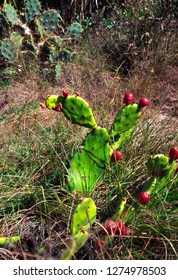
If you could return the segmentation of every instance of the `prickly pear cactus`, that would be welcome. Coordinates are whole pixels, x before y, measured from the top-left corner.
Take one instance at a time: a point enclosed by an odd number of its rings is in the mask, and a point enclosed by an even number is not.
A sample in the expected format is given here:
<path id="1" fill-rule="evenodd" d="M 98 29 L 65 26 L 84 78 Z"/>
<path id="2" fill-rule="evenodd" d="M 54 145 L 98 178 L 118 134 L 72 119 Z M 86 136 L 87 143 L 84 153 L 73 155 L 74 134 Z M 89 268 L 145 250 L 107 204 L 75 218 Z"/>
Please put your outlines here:
<path id="1" fill-rule="evenodd" d="M 67 249 L 64 250 L 60 257 L 60 260 L 69 260 L 78 252 L 81 247 L 83 247 L 87 240 L 89 236 L 88 232 L 86 230 L 85 232 L 81 232 L 76 234 L 76 235 L 71 236 L 71 240 L 70 241 L 68 245 L 67 243 Z"/>
<path id="2" fill-rule="evenodd" d="M 17 13 L 15 9 L 12 5 L 6 4 L 4 6 L 4 11 L 6 14 L 6 16 L 9 22 L 13 25 L 18 25 L 19 23 L 19 21 Z"/>
<path id="3" fill-rule="evenodd" d="M 20 236 L 14 236 L 12 237 L 0 237 L 0 246 L 6 246 L 10 244 L 16 243 L 16 242 L 20 241 Z"/>
<path id="4" fill-rule="evenodd" d="M 92 198 L 85 198 L 76 208 L 71 221 L 71 233 L 72 235 L 76 235 L 78 233 L 83 232 L 89 229 L 90 226 L 95 222 L 96 218 L 96 206 Z"/>
<path id="5" fill-rule="evenodd" d="M 135 128 L 135 124 L 136 125 L 141 114 L 141 111 L 138 105 L 136 104 L 130 104 L 121 110 L 117 115 L 113 123 L 109 132 L 111 138 L 112 144 L 113 145 L 111 145 L 113 149 L 117 149 L 127 141 L 131 136 Z"/>
<path id="6" fill-rule="evenodd" d="M 37 0 L 30 0 L 26 3 L 25 8 L 25 16 L 26 22 L 30 22 L 30 21 L 34 20 L 35 17 L 40 14 L 41 5 L 39 1 Z"/>
<path id="7" fill-rule="evenodd" d="M 1 54 L 2 54 L 4 58 L 8 59 L 10 61 L 14 61 L 16 57 L 17 50 L 17 46 L 16 45 L 12 40 L 8 39 L 4 39 L 2 42 L 1 47 Z"/>
<path id="8" fill-rule="evenodd" d="M 110 160 L 111 150 L 109 143 L 109 136 L 105 128 L 98 127 L 98 128 L 93 130 L 88 134 L 83 143 L 81 147 L 74 155 L 71 161 L 71 166 L 68 170 L 68 182 L 70 191 L 76 190 L 82 193 L 88 194 L 88 193 L 92 192 L 96 185 L 102 181 L 104 176 L 104 171 L 106 167 L 110 164 Z"/>
<path id="9" fill-rule="evenodd" d="M 81 24 L 77 23 L 72 23 L 74 24 L 71 24 L 68 28 L 66 32 L 66 35 L 71 37 L 74 38 L 80 38 L 81 35 L 83 31 L 83 28 Z"/>
<path id="10" fill-rule="evenodd" d="M 56 11 L 52 10 L 49 10 L 40 15 L 40 17 L 39 17 L 41 25 L 44 31 L 49 34 L 54 33 L 54 32 L 57 28 L 59 23 L 59 15 Z"/>
<path id="11" fill-rule="evenodd" d="M 73 123 L 93 129 L 97 127 L 97 125 L 93 116 L 92 110 L 91 109 L 87 102 L 82 98 L 74 95 L 71 95 L 64 99 L 62 103 L 63 112 L 66 118 L 70 120 Z"/>

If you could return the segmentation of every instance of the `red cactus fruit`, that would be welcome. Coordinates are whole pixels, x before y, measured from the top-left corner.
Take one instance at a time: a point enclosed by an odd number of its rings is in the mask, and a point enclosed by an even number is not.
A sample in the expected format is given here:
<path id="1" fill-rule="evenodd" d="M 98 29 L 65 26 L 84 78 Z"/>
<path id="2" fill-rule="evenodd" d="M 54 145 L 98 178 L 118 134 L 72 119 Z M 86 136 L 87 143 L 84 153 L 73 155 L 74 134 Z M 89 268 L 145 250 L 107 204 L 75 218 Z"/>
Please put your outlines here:
<path id="1" fill-rule="evenodd" d="M 123 234 L 125 231 L 125 225 L 123 221 L 121 220 L 119 220 L 115 223 L 117 223 L 117 227 L 120 235 L 124 235 Z"/>
<path id="2" fill-rule="evenodd" d="M 96 247 L 99 249 L 104 249 L 106 246 L 105 242 L 103 241 L 105 240 L 99 239 L 96 243 Z"/>
<path id="3" fill-rule="evenodd" d="M 106 219 L 104 226 L 107 232 L 103 233 L 106 234 L 107 234 L 107 233 L 111 235 L 115 234 L 118 228 L 117 223 L 114 221 L 110 219 L 108 219 L 107 221 Z"/>
<path id="4" fill-rule="evenodd" d="M 65 89 L 62 91 L 63 93 L 64 98 L 67 98 L 69 94 L 69 90 L 67 89 Z"/>
<path id="5" fill-rule="evenodd" d="M 178 158 L 178 147 L 172 147 L 169 153 L 169 159 L 170 161 L 177 160 Z"/>
<path id="6" fill-rule="evenodd" d="M 120 151 L 116 150 L 116 152 L 115 150 L 111 156 L 111 162 L 115 162 L 122 159 L 122 153 Z"/>
<path id="7" fill-rule="evenodd" d="M 124 102 L 126 106 L 132 103 L 133 103 L 134 99 L 134 95 L 130 92 L 126 92 L 125 96 L 124 97 Z"/>
<path id="8" fill-rule="evenodd" d="M 52 109 L 55 111 L 60 112 L 62 108 L 60 105 L 58 105 L 54 108 Z"/>
<path id="9" fill-rule="evenodd" d="M 139 102 L 139 107 L 142 108 L 149 105 L 150 103 L 150 102 L 146 97 L 142 97 Z"/>
<path id="10" fill-rule="evenodd" d="M 125 236 L 130 236 L 131 234 L 131 229 L 127 227 L 124 227 L 123 232 L 122 230 L 122 235 Z"/>
<path id="11" fill-rule="evenodd" d="M 149 193 L 145 192 L 141 192 L 138 197 L 138 201 L 142 204 L 147 204 L 150 200 L 151 198 Z"/>

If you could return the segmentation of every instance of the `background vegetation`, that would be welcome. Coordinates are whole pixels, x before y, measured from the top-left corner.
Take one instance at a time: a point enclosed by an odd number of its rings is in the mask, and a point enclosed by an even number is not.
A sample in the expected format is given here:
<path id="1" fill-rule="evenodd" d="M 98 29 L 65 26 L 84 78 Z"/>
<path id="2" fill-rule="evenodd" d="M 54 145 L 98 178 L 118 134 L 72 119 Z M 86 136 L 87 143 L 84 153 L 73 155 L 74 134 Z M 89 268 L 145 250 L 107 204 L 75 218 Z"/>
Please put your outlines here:
<path id="1" fill-rule="evenodd" d="M 178 89 L 177 38 L 177 1 L 111 1 L 78 0 L 74 1 L 41 1 L 42 10 L 51 9 L 57 10 L 61 17 L 59 30 L 61 38 L 65 37 L 66 29 L 74 22 L 79 22 L 84 29 L 81 37 L 63 43 L 62 50 L 70 50 L 72 55 L 69 61 L 61 60 L 62 69 L 59 80 L 55 79 L 54 65 L 48 62 L 48 57 L 43 64 L 40 56 L 34 57 L 28 52 L 21 52 L 12 63 L 0 55 L 0 191 L 0 236 L 21 235 L 21 243 L 0 249 L 0 259 L 58 259 L 69 238 L 69 226 L 71 215 L 76 204 L 75 198 L 67 192 L 65 176 L 70 159 L 87 133 L 86 129 L 72 125 L 59 114 L 47 110 L 42 106 L 48 94 L 61 94 L 62 88 L 68 88 L 72 93 L 77 91 L 90 103 L 99 124 L 109 127 L 118 111 L 123 105 L 123 95 L 129 90 L 135 94 L 137 102 L 143 94 L 150 99 L 151 103 L 149 107 L 144 113 L 131 140 L 123 151 L 124 159 L 122 163 L 111 168 L 107 174 L 105 180 L 97 189 L 95 196 L 98 212 L 96 228 L 112 215 L 119 200 L 118 186 L 120 182 L 131 198 L 137 194 L 148 176 L 144 165 L 150 155 L 162 153 L 167 155 L 171 147 L 178 145 L 178 104 L 177 93 Z M 132 233 L 131 237 L 123 239 L 117 236 L 105 250 L 98 250 L 95 245 L 98 237 L 94 230 L 86 244 L 76 255 L 76 259 L 177 259 L 178 249 L 178 199 L 177 182 L 165 190 L 164 197 L 152 202 L 149 209 L 143 209 L 131 225 Z M 7 1 L 12 4 L 22 17 L 24 1 Z M 38 39 L 32 25 L 33 37 Z M 34 43 L 37 47 L 38 40 Z"/>

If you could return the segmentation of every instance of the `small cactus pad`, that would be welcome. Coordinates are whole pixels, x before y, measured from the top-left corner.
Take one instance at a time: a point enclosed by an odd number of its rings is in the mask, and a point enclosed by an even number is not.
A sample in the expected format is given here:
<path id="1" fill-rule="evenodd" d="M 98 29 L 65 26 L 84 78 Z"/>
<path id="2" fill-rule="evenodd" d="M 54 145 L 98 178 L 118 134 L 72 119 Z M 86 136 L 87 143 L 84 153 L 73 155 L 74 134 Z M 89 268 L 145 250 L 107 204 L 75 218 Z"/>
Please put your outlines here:
<path id="1" fill-rule="evenodd" d="M 64 98 L 63 96 L 53 95 L 50 96 L 49 95 L 45 102 L 46 103 L 46 107 L 51 110 L 52 109 L 53 109 L 57 106 L 61 104 L 61 103 Z"/>
<path id="2" fill-rule="evenodd" d="M 0 237 L 0 246 L 6 246 L 10 244 L 16 243 L 16 242 L 20 241 L 20 236 L 14 236 L 12 237 Z"/>
<path id="3" fill-rule="evenodd" d="M 112 148 L 117 149 L 126 141 L 130 138 L 134 130 L 135 126 L 136 125 L 141 114 L 141 112 L 139 106 L 136 104 L 130 104 L 121 110 L 117 115 L 113 123 L 109 132 L 112 142 L 113 140 Z"/>
<path id="4" fill-rule="evenodd" d="M 109 136 L 105 128 L 98 127 L 98 128 L 91 131 L 87 136 L 84 141 L 82 146 L 74 155 L 71 161 L 71 166 L 68 170 L 68 179 L 69 189 L 72 191 L 76 190 L 80 192 L 89 193 L 93 190 L 95 186 L 103 180 L 104 174 L 103 174 L 105 169 L 110 163 L 110 156 L 112 151 L 109 142 Z"/>
<path id="5" fill-rule="evenodd" d="M 40 18 L 40 22 L 42 27 L 45 32 L 50 34 L 51 33 L 52 33 L 56 30 L 59 23 L 59 14 L 55 11 L 53 10 L 49 10 L 40 15 L 39 20 Z"/>
<path id="6" fill-rule="evenodd" d="M 19 21 L 17 13 L 15 9 L 12 5 L 6 4 L 4 6 L 4 10 L 6 14 L 6 16 L 9 22 L 13 25 L 15 25 L 19 23 Z"/>
<path id="7" fill-rule="evenodd" d="M 16 44 L 11 40 L 9 39 L 5 39 L 2 41 L 1 48 L 1 54 L 2 54 L 4 58 L 8 59 L 10 61 L 14 61 L 16 57 L 17 48 Z"/>
<path id="8" fill-rule="evenodd" d="M 164 173 L 165 171 L 169 169 L 169 158 L 166 156 L 162 154 L 157 154 L 159 155 L 155 155 L 148 160 L 146 164 L 147 167 L 150 172 L 155 173 L 153 174 L 160 176 L 158 175 L 163 175 L 159 173 Z"/>
<path id="9" fill-rule="evenodd" d="M 41 5 L 39 1 L 37 0 L 30 0 L 26 3 L 25 8 L 25 16 L 26 22 L 30 22 L 30 21 L 34 20 L 35 17 L 40 14 Z"/>
<path id="10" fill-rule="evenodd" d="M 71 231 L 72 235 L 76 235 L 78 233 L 85 231 L 95 222 L 96 218 L 96 206 L 92 198 L 85 198 L 76 208 L 71 221 Z"/>
<path id="11" fill-rule="evenodd" d="M 76 235 L 72 236 L 70 241 L 68 245 L 67 243 L 67 249 L 64 250 L 60 257 L 60 260 L 70 260 L 74 254 L 78 252 L 81 247 L 83 247 L 87 240 L 89 236 L 88 232 L 87 231 L 82 233 L 77 233 Z"/>
<path id="12" fill-rule="evenodd" d="M 66 36 L 67 35 L 73 38 L 80 38 L 82 31 L 83 33 L 83 28 L 81 24 L 77 23 L 72 23 L 74 24 L 71 24 L 68 28 L 66 32 Z"/>
<path id="13" fill-rule="evenodd" d="M 64 99 L 62 103 L 63 108 L 63 112 L 66 118 L 70 120 L 73 123 L 93 129 L 97 127 L 97 125 L 93 116 L 92 111 L 90 107 L 86 101 L 80 97 L 79 97 L 75 95 L 71 95 Z"/>

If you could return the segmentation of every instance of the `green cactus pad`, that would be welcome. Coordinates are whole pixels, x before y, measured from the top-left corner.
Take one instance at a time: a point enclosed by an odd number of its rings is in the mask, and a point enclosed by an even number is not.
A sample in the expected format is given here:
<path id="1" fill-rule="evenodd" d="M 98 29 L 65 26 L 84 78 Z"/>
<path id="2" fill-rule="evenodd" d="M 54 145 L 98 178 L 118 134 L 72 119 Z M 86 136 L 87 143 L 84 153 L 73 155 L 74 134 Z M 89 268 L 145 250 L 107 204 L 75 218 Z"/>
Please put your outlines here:
<path id="1" fill-rule="evenodd" d="M 163 175 L 160 173 L 163 173 L 169 169 L 169 158 L 166 156 L 162 154 L 157 154 L 159 155 L 155 155 L 148 160 L 146 164 L 147 167 L 149 171 L 153 173 L 154 171 L 155 175 Z"/>
<path id="2" fill-rule="evenodd" d="M 72 235 L 77 235 L 75 234 L 82 232 L 80 231 L 85 231 L 95 222 L 96 218 L 96 206 L 92 198 L 85 198 L 76 208 L 71 221 L 71 231 Z"/>
<path id="3" fill-rule="evenodd" d="M 17 46 L 16 45 L 12 40 L 8 39 L 4 39 L 2 42 L 1 47 L 1 54 L 2 54 L 4 58 L 8 59 L 10 61 L 14 61 L 16 57 L 17 50 Z"/>
<path id="4" fill-rule="evenodd" d="M 20 236 L 14 236 L 12 237 L 0 237 L 0 246 L 6 246 L 10 244 L 16 243 L 16 242 L 20 241 Z"/>
<path id="5" fill-rule="evenodd" d="M 12 25 L 16 25 L 19 24 L 19 21 L 17 13 L 15 9 L 12 5 L 6 4 L 4 6 L 4 10 L 6 14 L 6 16 L 8 20 Z"/>
<path id="6" fill-rule="evenodd" d="M 109 143 L 109 136 L 107 132 L 104 128 L 99 127 L 96 129 L 91 131 L 87 136 L 84 141 L 82 146 L 74 155 L 71 161 L 71 166 L 68 170 L 68 182 L 70 191 L 76 190 L 82 193 L 82 192 L 87 194 L 93 191 L 94 187 L 103 180 L 105 167 L 110 164 L 110 159 L 111 149 Z"/>
<path id="7" fill-rule="evenodd" d="M 37 0 L 31 0 L 27 2 L 25 8 L 25 16 L 26 22 L 30 22 L 30 21 L 34 20 L 35 17 L 40 14 L 41 5 L 39 1 Z"/>
<path id="8" fill-rule="evenodd" d="M 113 142 L 112 147 L 114 149 L 118 149 L 121 145 L 122 144 L 123 145 L 125 141 L 127 141 L 131 136 L 134 130 L 135 126 L 136 125 L 141 114 L 141 112 L 139 106 L 136 104 L 130 104 L 121 110 L 117 115 L 113 123 L 109 132 L 112 142 Z"/>
<path id="9" fill-rule="evenodd" d="M 56 106 L 60 105 L 64 98 L 64 97 L 56 95 L 51 95 L 50 97 L 49 95 L 45 102 L 46 103 L 46 107 L 51 110 L 52 108 L 53 110 Z"/>
<path id="10" fill-rule="evenodd" d="M 61 253 L 60 260 L 70 260 L 74 254 L 78 252 L 81 247 L 83 247 L 87 240 L 89 236 L 88 232 L 87 231 L 82 233 L 77 233 L 76 235 L 72 236 L 70 241 L 68 245 L 67 243 L 67 250 L 66 248 L 62 254 Z"/>
<path id="11" fill-rule="evenodd" d="M 82 31 L 83 33 L 83 28 L 81 24 L 77 23 L 72 23 L 74 24 L 71 24 L 68 28 L 66 32 L 66 36 L 67 35 L 73 38 L 80 38 Z"/>
<path id="12" fill-rule="evenodd" d="M 93 116 L 92 111 L 90 107 L 86 101 L 80 97 L 73 95 L 71 95 L 64 99 L 62 103 L 63 110 L 62 110 L 66 118 L 70 120 L 73 123 L 93 129 L 97 127 L 97 125 Z"/>
<path id="13" fill-rule="evenodd" d="M 53 32 L 57 29 L 59 22 L 59 14 L 55 11 L 53 10 L 49 10 L 40 15 L 40 17 L 39 17 L 41 25 L 45 32 L 50 34 L 51 33 L 55 33 Z"/>

